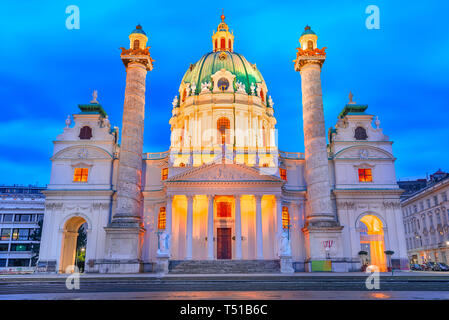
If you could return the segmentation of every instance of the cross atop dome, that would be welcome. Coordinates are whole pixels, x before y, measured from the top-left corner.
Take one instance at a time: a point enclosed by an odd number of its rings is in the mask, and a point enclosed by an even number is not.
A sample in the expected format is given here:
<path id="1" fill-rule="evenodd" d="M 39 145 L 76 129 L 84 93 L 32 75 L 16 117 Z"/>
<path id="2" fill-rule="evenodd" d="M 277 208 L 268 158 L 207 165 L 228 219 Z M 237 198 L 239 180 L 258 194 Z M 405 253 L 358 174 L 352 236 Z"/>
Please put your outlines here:
<path id="1" fill-rule="evenodd" d="M 212 37 L 213 46 L 213 50 L 214 52 L 219 51 L 228 51 L 232 52 L 233 51 L 233 47 L 234 37 L 231 31 L 230 33 L 228 25 L 224 22 L 225 19 L 224 10 L 222 10 L 222 14 L 220 17 L 222 22 L 218 25 L 216 33 L 215 30 Z"/>

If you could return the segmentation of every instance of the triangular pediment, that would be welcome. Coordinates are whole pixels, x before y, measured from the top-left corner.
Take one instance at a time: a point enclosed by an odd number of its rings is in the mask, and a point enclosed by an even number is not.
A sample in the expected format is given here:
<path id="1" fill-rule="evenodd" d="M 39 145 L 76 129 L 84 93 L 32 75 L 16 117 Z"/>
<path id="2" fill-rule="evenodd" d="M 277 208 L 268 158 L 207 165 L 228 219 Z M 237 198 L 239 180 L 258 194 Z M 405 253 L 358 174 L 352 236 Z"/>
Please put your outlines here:
<path id="1" fill-rule="evenodd" d="M 240 164 L 209 164 L 187 170 L 166 180 L 167 183 L 174 182 L 257 182 L 282 183 L 284 181 L 274 175 L 278 168 L 260 168 L 260 170 Z"/>

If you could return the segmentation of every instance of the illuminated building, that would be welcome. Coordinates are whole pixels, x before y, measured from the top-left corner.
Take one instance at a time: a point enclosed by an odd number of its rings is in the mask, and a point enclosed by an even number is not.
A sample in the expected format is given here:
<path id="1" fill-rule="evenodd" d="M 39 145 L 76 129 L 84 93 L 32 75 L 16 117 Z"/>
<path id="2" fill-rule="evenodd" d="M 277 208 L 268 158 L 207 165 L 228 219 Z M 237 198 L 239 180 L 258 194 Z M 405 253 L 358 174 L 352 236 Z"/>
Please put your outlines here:
<path id="1" fill-rule="evenodd" d="M 426 185 L 417 190 L 414 187 L 401 202 L 407 250 L 409 258 L 411 263 L 442 262 L 449 265 L 449 174 L 439 170 L 431 176 Z M 411 182 L 405 181 L 405 187 L 409 186 Z M 421 184 L 424 179 L 420 179 L 416 182 Z M 399 181 L 400 185 L 404 183 Z"/>
<path id="2" fill-rule="evenodd" d="M 74 115 L 74 125 L 68 120 L 66 129 L 55 141 L 51 181 L 47 191 L 47 205 L 41 265 L 51 263 L 57 266 L 53 271 L 63 271 L 73 263 L 75 232 L 83 222 L 87 222 L 86 271 L 106 273 L 151 271 L 156 272 L 270 272 L 321 271 L 327 265 L 334 271 L 355 271 L 361 268 L 360 250 L 368 250 L 370 262 L 386 270 L 384 250 L 394 250 L 393 263 L 404 268 L 407 261 L 399 204 L 400 189 L 396 183 L 391 141 L 381 131 L 377 117 L 373 127 L 373 116 L 365 113 L 367 107 L 350 101 L 339 116 L 337 125 L 329 131 L 327 147 L 322 104 L 320 72 L 326 56 L 325 50 L 317 47 L 317 36 L 308 26 L 302 34 L 295 64 L 302 77 L 305 153 L 280 152 L 277 147 L 275 110 L 268 86 L 258 68 L 235 50 L 234 37 L 223 17 L 212 37 L 212 50 L 188 67 L 172 104 L 170 150 L 158 153 L 142 153 L 146 73 L 154 68 L 146 43 L 148 39 L 140 25 L 130 34 L 130 49 L 122 49 L 122 57 L 127 73 L 121 145 L 117 145 L 118 129 L 111 130 L 108 118 L 96 98 L 88 105 L 80 105 L 81 113 Z"/>

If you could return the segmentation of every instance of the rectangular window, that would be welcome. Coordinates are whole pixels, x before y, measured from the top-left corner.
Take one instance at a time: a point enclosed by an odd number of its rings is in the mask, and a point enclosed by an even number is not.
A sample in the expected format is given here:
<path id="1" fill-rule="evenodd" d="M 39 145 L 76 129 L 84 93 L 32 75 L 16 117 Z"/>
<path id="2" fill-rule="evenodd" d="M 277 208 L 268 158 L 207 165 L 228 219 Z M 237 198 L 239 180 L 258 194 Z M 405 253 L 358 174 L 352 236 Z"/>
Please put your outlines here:
<path id="1" fill-rule="evenodd" d="M 282 225 L 283 229 L 290 229 L 290 218 L 289 214 L 288 207 L 284 206 L 283 208 L 282 206 Z"/>
<path id="2" fill-rule="evenodd" d="M 158 229 L 161 230 L 165 230 L 166 228 L 166 211 L 165 207 L 161 207 L 159 212 L 158 219 Z"/>
<path id="3" fill-rule="evenodd" d="M 231 217 L 231 203 L 227 202 L 217 202 L 217 217 L 222 218 Z"/>
<path id="4" fill-rule="evenodd" d="M 19 229 L 19 233 L 18 240 L 28 240 L 29 238 L 29 233 L 30 229 Z"/>
<path id="5" fill-rule="evenodd" d="M 8 263 L 8 267 L 28 267 L 30 263 L 30 259 L 9 259 Z"/>
<path id="6" fill-rule="evenodd" d="M 427 203 L 427 207 L 430 208 L 431 206 L 430 199 L 427 199 L 426 201 Z"/>
<path id="7" fill-rule="evenodd" d="M 8 251 L 8 248 L 9 244 L 0 244 L 0 251 Z"/>
<path id="8" fill-rule="evenodd" d="M 0 267 L 6 267 L 6 261 L 8 260 L 4 259 L 0 259 Z"/>
<path id="9" fill-rule="evenodd" d="M 23 214 L 21 215 L 20 216 L 20 222 L 27 222 L 31 221 L 31 216 L 28 214 Z"/>
<path id="10" fill-rule="evenodd" d="M 447 201 L 447 197 L 446 193 L 442 193 L 441 195 L 442 197 L 442 201 Z"/>
<path id="11" fill-rule="evenodd" d="M 372 173 L 371 169 L 358 169 L 359 182 L 372 182 Z"/>
<path id="12" fill-rule="evenodd" d="M 163 168 L 161 171 L 161 179 L 162 181 L 167 179 L 168 177 L 168 168 Z"/>
<path id="13" fill-rule="evenodd" d="M 75 168 L 74 173 L 74 175 L 73 182 L 87 182 L 88 178 L 88 168 Z"/>
<path id="14" fill-rule="evenodd" d="M 44 216 L 43 214 L 39 214 L 38 216 L 37 214 L 37 221 L 39 222 L 43 220 Z"/>
<path id="15" fill-rule="evenodd" d="M 18 240 L 19 236 L 19 229 L 15 228 L 17 229 L 13 229 L 12 234 L 12 240 Z"/>
<path id="16" fill-rule="evenodd" d="M 13 214 L 5 214 L 3 218 L 3 222 L 12 222 L 13 220 Z"/>
<path id="17" fill-rule="evenodd" d="M 2 229 L 1 232 L 1 240 L 5 241 L 9 241 L 11 236 L 11 229 Z"/>
<path id="18" fill-rule="evenodd" d="M 432 197 L 434 198 L 434 204 L 435 206 L 438 205 L 438 197 L 436 196 Z"/>
<path id="19" fill-rule="evenodd" d="M 30 251 L 30 244 L 24 244 L 18 243 L 20 244 L 11 244 L 11 251 Z"/>
<path id="20" fill-rule="evenodd" d="M 283 180 L 287 181 L 287 174 L 286 169 L 281 168 L 279 169 L 280 171 L 280 178 Z"/>

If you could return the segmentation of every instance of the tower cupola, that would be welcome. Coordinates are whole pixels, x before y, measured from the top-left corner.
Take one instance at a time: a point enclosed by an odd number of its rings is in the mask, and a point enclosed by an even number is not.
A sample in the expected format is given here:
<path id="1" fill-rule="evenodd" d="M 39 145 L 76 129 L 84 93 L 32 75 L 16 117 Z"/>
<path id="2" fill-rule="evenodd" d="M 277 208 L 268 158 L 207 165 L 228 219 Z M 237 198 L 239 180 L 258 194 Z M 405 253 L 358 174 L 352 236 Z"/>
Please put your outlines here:
<path id="1" fill-rule="evenodd" d="M 317 38 L 318 38 L 314 31 L 312 31 L 310 26 L 307 25 L 304 30 L 299 40 L 300 41 L 300 45 L 303 50 L 309 50 L 307 49 L 313 50 L 317 48 Z"/>
<path id="2" fill-rule="evenodd" d="M 148 39 L 145 32 L 143 30 L 141 24 L 137 25 L 134 31 L 129 35 L 130 43 L 130 49 L 142 49 L 142 50 L 146 49 L 146 46 Z"/>
<path id="3" fill-rule="evenodd" d="M 213 50 L 214 52 L 219 51 L 228 51 L 233 52 L 233 49 L 234 37 L 232 32 L 229 32 L 229 28 L 227 24 L 224 22 L 225 18 L 224 14 L 222 14 L 221 17 L 222 22 L 218 25 L 216 33 L 215 30 L 212 37 L 213 46 Z"/>

